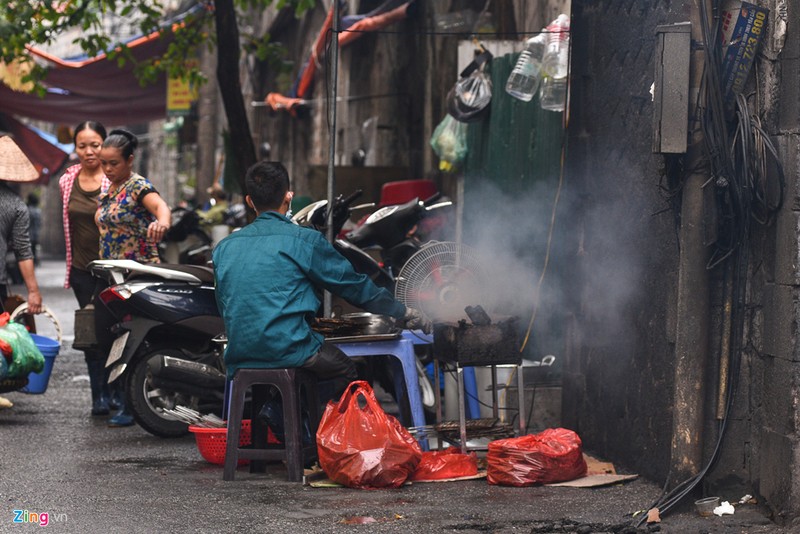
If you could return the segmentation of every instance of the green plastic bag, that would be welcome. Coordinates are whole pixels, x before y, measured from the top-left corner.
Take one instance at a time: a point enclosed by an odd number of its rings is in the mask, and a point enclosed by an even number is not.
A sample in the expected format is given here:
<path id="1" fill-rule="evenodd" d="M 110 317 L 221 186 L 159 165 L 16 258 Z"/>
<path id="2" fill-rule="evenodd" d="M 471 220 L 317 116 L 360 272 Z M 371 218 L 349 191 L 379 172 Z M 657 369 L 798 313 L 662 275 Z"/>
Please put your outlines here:
<path id="1" fill-rule="evenodd" d="M 435 129 L 429 144 L 440 159 L 439 169 L 446 172 L 454 172 L 458 166 L 462 163 L 465 158 L 467 150 L 467 144 L 466 140 L 467 130 L 467 124 L 457 120 L 448 114 Z"/>
<path id="2" fill-rule="evenodd" d="M 7 375 L 8 378 L 13 378 L 26 377 L 30 372 L 39 373 L 44 369 L 45 361 L 44 357 L 36 345 L 26 328 L 21 324 L 13 322 L 12 321 L 0 328 L 0 338 L 8 343 L 12 348 L 12 359 L 8 366 Z"/>

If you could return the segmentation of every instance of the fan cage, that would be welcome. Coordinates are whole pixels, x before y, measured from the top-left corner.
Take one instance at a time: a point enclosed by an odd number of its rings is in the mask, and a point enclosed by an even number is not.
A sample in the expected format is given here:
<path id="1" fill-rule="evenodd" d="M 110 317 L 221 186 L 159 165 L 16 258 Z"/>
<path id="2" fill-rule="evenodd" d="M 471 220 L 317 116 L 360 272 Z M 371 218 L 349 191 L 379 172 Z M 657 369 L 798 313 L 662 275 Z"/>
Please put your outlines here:
<path id="1" fill-rule="evenodd" d="M 396 298 L 407 306 L 421 311 L 433 321 L 455 321 L 465 316 L 464 307 L 485 302 L 484 296 L 485 280 L 484 271 L 476 250 L 470 246 L 454 242 L 434 242 L 425 246 L 414 254 L 401 269 L 396 282 L 395 291 Z"/>

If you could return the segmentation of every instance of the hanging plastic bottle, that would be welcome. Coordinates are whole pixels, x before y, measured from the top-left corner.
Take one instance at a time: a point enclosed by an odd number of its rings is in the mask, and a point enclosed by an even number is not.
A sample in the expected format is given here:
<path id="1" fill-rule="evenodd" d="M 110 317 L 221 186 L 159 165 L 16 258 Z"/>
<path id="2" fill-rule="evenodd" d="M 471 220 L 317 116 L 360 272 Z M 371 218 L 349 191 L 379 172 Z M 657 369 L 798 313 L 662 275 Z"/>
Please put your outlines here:
<path id="1" fill-rule="evenodd" d="M 543 78 L 540 89 L 540 104 L 543 109 L 553 111 L 564 111 L 567 91 L 567 79 L 569 63 L 569 33 L 570 23 L 568 15 L 562 14 L 547 27 L 547 44 L 542 63 Z"/>
<path id="2" fill-rule="evenodd" d="M 531 100 L 536 93 L 538 89 L 541 78 L 541 69 L 545 46 L 545 34 L 539 34 L 527 40 L 525 48 L 521 53 L 518 60 L 507 81 L 506 88 L 506 92 L 517 99 L 527 102 Z"/>

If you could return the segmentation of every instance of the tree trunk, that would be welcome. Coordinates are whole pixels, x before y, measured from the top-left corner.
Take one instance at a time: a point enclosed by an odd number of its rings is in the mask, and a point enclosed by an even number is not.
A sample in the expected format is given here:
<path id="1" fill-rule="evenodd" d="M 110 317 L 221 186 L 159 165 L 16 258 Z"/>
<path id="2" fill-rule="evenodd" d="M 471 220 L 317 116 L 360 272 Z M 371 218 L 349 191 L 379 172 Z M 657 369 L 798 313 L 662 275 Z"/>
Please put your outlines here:
<path id="1" fill-rule="evenodd" d="M 208 189 L 216 179 L 216 149 L 219 139 L 216 116 L 218 109 L 218 85 L 215 78 L 211 79 L 215 74 L 217 60 L 216 51 L 200 50 L 200 57 L 201 72 L 209 78 L 209 82 L 200 87 L 199 100 L 197 105 L 198 113 L 197 140 L 198 152 L 195 200 L 199 206 L 203 206 L 209 199 Z"/>
<path id="2" fill-rule="evenodd" d="M 233 0 L 215 0 L 215 14 L 218 55 L 216 74 L 226 116 L 235 161 L 226 164 L 235 163 L 236 175 L 241 189 L 244 193 L 244 173 L 256 161 L 255 148 L 248 121 L 240 80 L 240 48 L 238 28 Z"/>

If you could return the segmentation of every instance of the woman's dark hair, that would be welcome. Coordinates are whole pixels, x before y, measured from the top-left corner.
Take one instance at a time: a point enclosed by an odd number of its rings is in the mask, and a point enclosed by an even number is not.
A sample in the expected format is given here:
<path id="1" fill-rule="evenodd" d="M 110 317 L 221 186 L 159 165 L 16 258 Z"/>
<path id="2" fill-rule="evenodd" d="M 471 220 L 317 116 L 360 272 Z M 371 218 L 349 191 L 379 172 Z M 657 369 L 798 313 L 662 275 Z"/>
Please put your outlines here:
<path id="1" fill-rule="evenodd" d="M 99 134 L 102 139 L 105 140 L 107 136 L 106 130 L 104 126 L 100 123 L 95 121 L 84 121 L 77 125 L 74 130 L 73 143 L 76 144 L 77 142 L 77 136 L 81 131 L 86 130 L 90 130 Z"/>
<path id="2" fill-rule="evenodd" d="M 135 151 L 138 146 L 138 140 L 135 135 L 123 129 L 115 129 L 110 132 L 108 136 L 104 141 L 103 148 L 118 148 L 125 159 L 127 159 L 134 154 Z"/>

